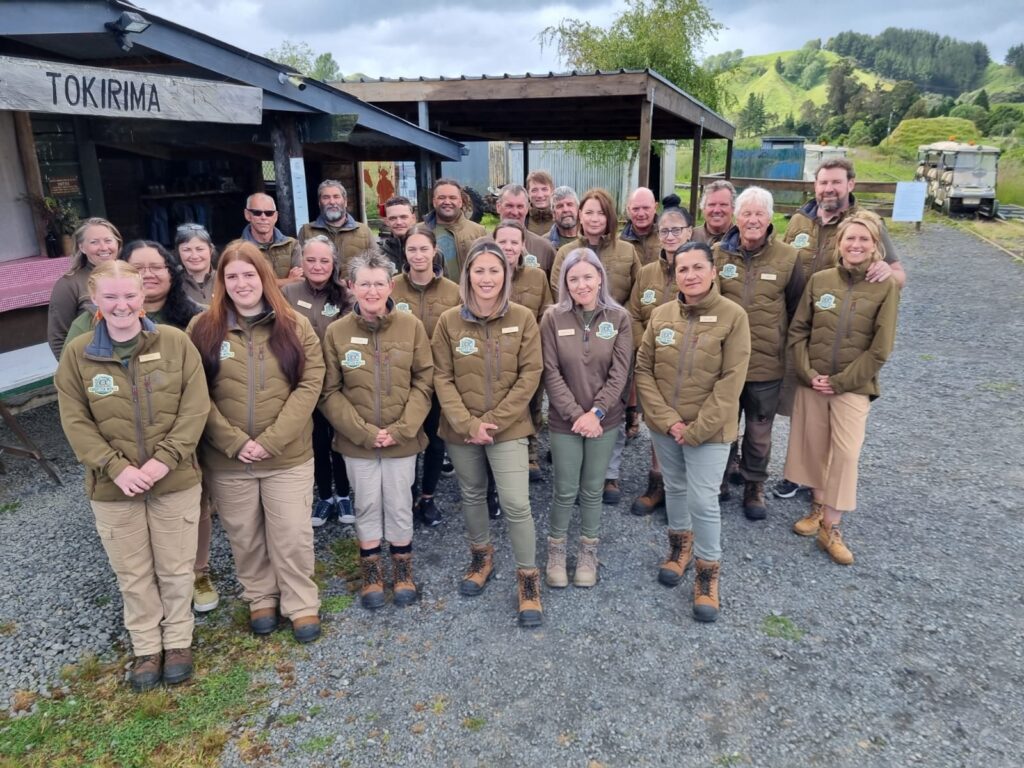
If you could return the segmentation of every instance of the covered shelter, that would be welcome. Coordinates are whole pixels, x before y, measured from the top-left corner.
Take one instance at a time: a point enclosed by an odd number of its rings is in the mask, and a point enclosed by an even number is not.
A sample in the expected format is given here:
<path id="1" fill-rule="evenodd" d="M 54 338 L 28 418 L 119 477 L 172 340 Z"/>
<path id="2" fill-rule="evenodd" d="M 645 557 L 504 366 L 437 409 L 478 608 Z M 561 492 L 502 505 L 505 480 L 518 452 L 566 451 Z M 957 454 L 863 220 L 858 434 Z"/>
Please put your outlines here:
<path id="1" fill-rule="evenodd" d="M 639 140 L 639 184 L 648 187 L 651 174 L 651 144 L 652 140 L 688 139 L 693 141 L 693 180 L 699 177 L 702 142 L 708 139 L 726 140 L 728 177 L 736 126 L 653 70 L 624 70 L 611 71 L 460 77 L 378 79 L 332 83 L 335 87 L 423 127 L 458 141 L 524 141 L 524 153 L 532 140 Z M 698 189 L 693 183 L 690 198 L 691 211 L 696 208 Z M 529 168 L 528 155 L 523 163 Z"/>

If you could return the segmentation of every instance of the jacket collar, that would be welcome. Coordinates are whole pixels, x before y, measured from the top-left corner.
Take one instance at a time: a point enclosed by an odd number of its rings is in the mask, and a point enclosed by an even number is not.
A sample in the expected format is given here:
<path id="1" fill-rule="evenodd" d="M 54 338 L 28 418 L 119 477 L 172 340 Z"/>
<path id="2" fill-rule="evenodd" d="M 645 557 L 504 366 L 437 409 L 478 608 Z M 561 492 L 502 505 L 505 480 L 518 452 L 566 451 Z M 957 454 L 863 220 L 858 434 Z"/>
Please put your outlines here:
<path id="1" fill-rule="evenodd" d="M 819 207 L 816 199 L 812 199 L 800 209 L 800 212 L 815 222 L 819 221 Z M 841 212 L 837 218 L 832 223 L 836 223 L 842 219 L 855 205 L 855 198 L 853 192 L 849 196 L 849 206 Z"/>
<path id="2" fill-rule="evenodd" d="M 739 227 L 734 224 L 720 242 L 720 247 L 724 250 L 734 254 L 740 254 L 742 251 L 740 243 Z M 766 235 L 765 243 L 758 249 L 757 253 L 760 253 L 772 243 L 774 234 L 774 226 L 769 224 Z"/>
<path id="3" fill-rule="evenodd" d="M 658 221 L 658 217 L 655 215 L 651 229 L 646 235 L 641 235 L 636 231 L 632 221 L 628 219 L 620 235 L 620 239 L 630 242 L 641 242 L 648 237 L 656 233 Z"/>
<path id="4" fill-rule="evenodd" d="M 327 222 L 322 212 L 311 225 L 319 229 L 342 231 L 349 231 L 357 228 L 357 223 L 354 218 L 350 213 L 346 213 L 346 217 L 342 222 L 334 224 Z"/>
<path id="5" fill-rule="evenodd" d="M 433 210 L 424 217 L 424 223 L 428 225 L 432 230 L 439 226 L 450 230 L 455 229 L 459 229 L 466 220 L 464 213 L 460 211 L 459 215 L 453 222 L 442 222 L 437 219 L 436 212 Z"/>
<path id="6" fill-rule="evenodd" d="M 354 304 L 352 312 L 355 315 L 357 324 L 361 327 L 369 331 L 379 331 L 385 329 L 391 322 L 393 311 L 395 305 L 393 299 L 389 297 L 386 302 L 386 312 L 382 317 L 371 320 L 363 317 L 358 303 Z"/>
<path id="7" fill-rule="evenodd" d="M 288 239 L 277 227 L 274 227 L 272 241 L 269 243 L 262 243 L 256 240 L 252 233 L 251 225 L 247 224 L 242 231 L 242 239 L 252 243 L 263 249 L 280 243 Z"/>
<path id="8" fill-rule="evenodd" d="M 410 270 L 407 262 L 402 271 L 408 285 L 415 290 L 424 291 L 437 283 L 443 276 L 443 269 L 436 258 L 433 265 L 433 275 L 431 279 L 428 283 L 421 285 L 412 280 L 410 276 Z"/>
<path id="9" fill-rule="evenodd" d="M 227 326 L 228 330 L 235 330 L 242 331 L 243 329 L 238 320 L 236 313 L 232 309 L 227 309 Z M 251 325 L 260 325 L 267 324 L 275 320 L 277 314 L 272 310 L 268 310 Z"/>
<path id="10" fill-rule="evenodd" d="M 460 317 L 467 322 L 472 322 L 483 325 L 487 323 L 505 316 L 509 310 L 512 303 L 510 299 L 500 311 L 486 318 L 480 318 L 473 314 L 464 302 L 460 307 Z"/>
<path id="11" fill-rule="evenodd" d="M 698 313 L 706 311 L 712 307 L 721 297 L 716 281 L 712 280 L 710 289 L 707 295 L 700 301 L 695 304 L 689 304 L 685 302 L 681 292 L 677 292 L 677 298 L 680 310 L 682 314 L 691 316 Z"/>
<path id="12" fill-rule="evenodd" d="M 105 320 L 101 320 L 94 328 L 93 337 L 84 350 L 84 354 L 89 357 L 107 359 L 113 357 L 114 340 L 110 337 Z M 143 339 L 158 332 L 156 324 L 146 317 L 141 317 Z"/>
<path id="13" fill-rule="evenodd" d="M 865 280 L 870 263 L 866 263 L 853 267 L 848 267 L 844 265 L 841 258 L 836 268 L 842 277 L 846 280 L 854 282 L 860 282 Z"/>

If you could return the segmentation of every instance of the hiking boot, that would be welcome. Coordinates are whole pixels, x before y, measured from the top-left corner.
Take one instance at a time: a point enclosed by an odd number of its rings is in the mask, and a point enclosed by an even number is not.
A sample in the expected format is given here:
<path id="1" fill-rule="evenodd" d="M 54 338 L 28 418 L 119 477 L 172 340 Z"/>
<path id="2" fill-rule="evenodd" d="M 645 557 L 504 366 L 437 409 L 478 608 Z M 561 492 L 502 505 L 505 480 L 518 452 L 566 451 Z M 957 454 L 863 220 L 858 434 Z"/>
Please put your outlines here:
<path id="1" fill-rule="evenodd" d="M 540 577 L 538 568 L 517 570 L 518 592 L 518 621 L 520 626 L 526 628 L 533 628 L 542 625 L 542 610 L 540 600 Z"/>
<path id="2" fill-rule="evenodd" d="M 214 610 L 219 605 L 219 596 L 207 572 L 200 572 L 195 575 L 193 595 L 193 609 L 200 614 Z"/>
<path id="3" fill-rule="evenodd" d="M 534 460 L 530 460 L 528 464 L 529 482 L 534 483 L 539 482 L 544 478 L 539 463 Z"/>
<path id="4" fill-rule="evenodd" d="M 494 566 L 493 562 L 494 548 L 492 544 L 480 545 L 471 545 L 471 563 L 460 585 L 459 592 L 465 596 L 476 596 L 480 594 L 494 573 Z"/>
<path id="5" fill-rule="evenodd" d="M 628 406 L 625 410 L 625 436 L 627 441 L 631 441 L 639 435 L 640 425 L 640 415 L 636 406 Z"/>
<path id="6" fill-rule="evenodd" d="M 824 513 L 824 505 L 811 501 L 810 509 L 806 515 L 794 523 L 793 527 L 793 531 L 800 536 L 815 536 L 818 532 Z"/>
<path id="7" fill-rule="evenodd" d="M 746 481 L 740 471 L 740 461 L 738 453 L 727 463 L 725 475 L 726 479 L 730 483 L 734 485 L 741 485 Z"/>
<path id="8" fill-rule="evenodd" d="M 708 561 L 697 559 L 694 586 L 694 593 L 693 614 L 695 619 L 702 622 L 713 622 L 717 619 L 719 612 L 719 583 L 720 563 L 716 561 Z"/>
<path id="9" fill-rule="evenodd" d="M 139 693 L 151 690 L 160 684 L 162 673 L 162 657 L 160 653 L 135 657 L 132 663 L 129 674 L 129 681 L 134 692 Z"/>
<path id="10" fill-rule="evenodd" d="M 747 481 L 744 488 L 743 511 L 747 519 L 755 521 L 761 520 L 765 520 L 767 516 L 767 509 L 764 497 L 764 483 L 760 481 Z"/>
<path id="11" fill-rule="evenodd" d="M 722 502 L 728 501 L 732 496 L 730 483 L 727 478 L 723 478 L 720 487 L 718 497 L 719 501 Z"/>
<path id="12" fill-rule="evenodd" d="M 428 527 L 434 527 L 439 525 L 444 521 L 439 507 L 432 496 L 430 497 L 421 497 L 416 508 L 416 515 L 421 524 Z"/>
<path id="13" fill-rule="evenodd" d="M 278 626 L 278 612 L 276 607 L 250 610 L 250 626 L 252 633 L 258 636 L 268 635 L 274 632 Z"/>
<path id="14" fill-rule="evenodd" d="M 179 649 L 166 649 L 164 653 L 163 682 L 168 685 L 176 685 L 191 679 L 193 672 L 193 661 L 191 648 L 183 648 Z"/>
<path id="15" fill-rule="evenodd" d="M 497 519 L 501 517 L 502 513 L 498 494 L 496 488 L 492 488 L 488 490 L 487 497 L 488 514 L 490 519 Z"/>
<path id="16" fill-rule="evenodd" d="M 603 504 L 608 505 L 618 505 L 621 501 L 621 491 L 619 487 L 619 483 L 617 479 L 606 479 L 603 490 L 602 499 Z"/>
<path id="17" fill-rule="evenodd" d="M 312 528 L 319 528 L 326 524 L 329 520 L 338 516 L 338 511 L 333 498 L 318 500 L 315 504 L 311 519 Z"/>
<path id="18" fill-rule="evenodd" d="M 784 478 L 773 486 L 772 493 L 776 498 L 785 499 L 793 498 L 802 490 L 808 490 L 807 486 L 800 485 Z"/>
<path id="19" fill-rule="evenodd" d="M 841 533 L 839 523 L 828 527 L 822 520 L 817 533 L 817 542 L 820 548 L 826 551 L 835 563 L 848 566 L 854 562 L 854 556 L 844 542 Z"/>
<path id="20" fill-rule="evenodd" d="M 295 640 L 299 643 L 304 644 L 312 642 L 319 638 L 321 633 L 321 622 L 318 615 L 310 615 L 292 619 L 292 633 Z"/>
<path id="21" fill-rule="evenodd" d="M 554 539 L 549 537 L 547 541 L 548 545 L 547 550 L 546 581 L 549 587 L 556 588 L 564 588 L 568 586 L 568 580 L 566 568 L 566 558 L 567 554 L 566 539 Z"/>
<path id="22" fill-rule="evenodd" d="M 597 583 L 599 562 L 598 557 L 598 539 L 581 536 L 575 570 L 573 583 L 575 587 L 587 588 L 592 587 Z"/>
<path id="23" fill-rule="evenodd" d="M 405 607 L 415 602 L 418 596 L 417 588 L 413 578 L 412 555 L 411 553 L 393 554 L 391 555 L 394 584 L 394 604 L 399 607 Z"/>
<path id="24" fill-rule="evenodd" d="M 334 498 L 336 506 L 338 518 L 339 522 L 343 524 L 352 525 L 356 523 L 356 518 L 354 514 L 351 500 L 349 496 L 344 496 Z"/>
<path id="25" fill-rule="evenodd" d="M 663 480 L 663 475 L 652 471 L 649 474 L 649 483 L 647 489 L 644 494 L 636 499 L 633 504 L 631 510 L 632 514 L 639 516 L 651 515 L 657 508 L 665 506 L 665 492 Z"/>
<path id="26" fill-rule="evenodd" d="M 441 472 L 442 476 L 449 477 L 453 475 L 455 471 L 454 467 L 446 452 L 442 462 L 441 468 Z"/>
<path id="27" fill-rule="evenodd" d="M 362 586 L 359 594 L 361 607 L 368 610 L 375 610 L 381 608 L 385 604 L 384 581 L 380 554 L 374 554 L 369 556 L 360 556 L 360 563 L 362 579 Z"/>
<path id="28" fill-rule="evenodd" d="M 678 586 L 692 558 L 693 530 L 678 531 L 669 529 L 668 534 L 670 550 L 666 560 L 661 566 L 658 573 L 659 582 L 670 587 Z"/>

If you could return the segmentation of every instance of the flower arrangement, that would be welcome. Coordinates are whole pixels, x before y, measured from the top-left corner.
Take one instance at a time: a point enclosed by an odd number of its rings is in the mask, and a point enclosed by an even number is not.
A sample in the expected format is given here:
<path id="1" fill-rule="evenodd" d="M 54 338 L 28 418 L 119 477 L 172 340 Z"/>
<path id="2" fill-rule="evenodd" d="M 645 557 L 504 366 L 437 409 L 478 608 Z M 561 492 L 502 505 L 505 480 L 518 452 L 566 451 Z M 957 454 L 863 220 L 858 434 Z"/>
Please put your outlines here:
<path id="1" fill-rule="evenodd" d="M 58 235 L 72 235 L 80 224 L 81 220 L 77 209 L 71 201 L 50 196 L 42 196 L 30 193 L 21 196 L 21 200 L 29 203 L 33 210 L 44 222 L 49 230 Z"/>

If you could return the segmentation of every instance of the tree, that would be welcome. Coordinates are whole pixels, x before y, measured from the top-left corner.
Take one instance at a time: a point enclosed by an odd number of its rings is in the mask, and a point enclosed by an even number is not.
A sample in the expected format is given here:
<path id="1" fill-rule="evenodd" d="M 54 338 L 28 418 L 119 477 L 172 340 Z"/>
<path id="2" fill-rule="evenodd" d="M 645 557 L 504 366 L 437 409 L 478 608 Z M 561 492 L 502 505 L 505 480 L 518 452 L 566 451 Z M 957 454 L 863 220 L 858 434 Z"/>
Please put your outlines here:
<path id="1" fill-rule="evenodd" d="M 266 57 L 278 63 L 289 67 L 298 73 L 325 82 L 342 80 L 342 75 L 339 66 L 331 53 L 327 52 L 317 55 L 307 42 L 295 42 L 286 39 L 278 48 L 271 49 L 265 53 Z"/>
<path id="2" fill-rule="evenodd" d="M 754 136 L 762 134 L 768 127 L 777 121 L 778 116 L 767 111 L 764 96 L 760 94 L 750 93 L 745 106 L 740 112 L 738 119 L 738 130 L 747 136 Z"/>
<path id="3" fill-rule="evenodd" d="M 832 115 L 840 117 L 845 115 L 850 101 L 864 88 L 853 75 L 854 63 L 851 59 L 841 59 L 829 70 L 827 93 L 827 102 Z"/>
<path id="4" fill-rule="evenodd" d="M 784 69 L 784 65 L 781 56 L 777 56 L 777 57 L 774 63 L 774 68 L 777 73 L 782 74 Z"/>
<path id="5" fill-rule="evenodd" d="M 1009 48 L 1004 60 L 1006 65 L 1011 66 L 1020 74 L 1024 76 L 1024 44 L 1020 44 Z"/>
<path id="6" fill-rule="evenodd" d="M 984 88 L 979 91 L 974 100 L 973 104 L 987 111 L 991 109 L 989 98 L 987 91 Z"/>

